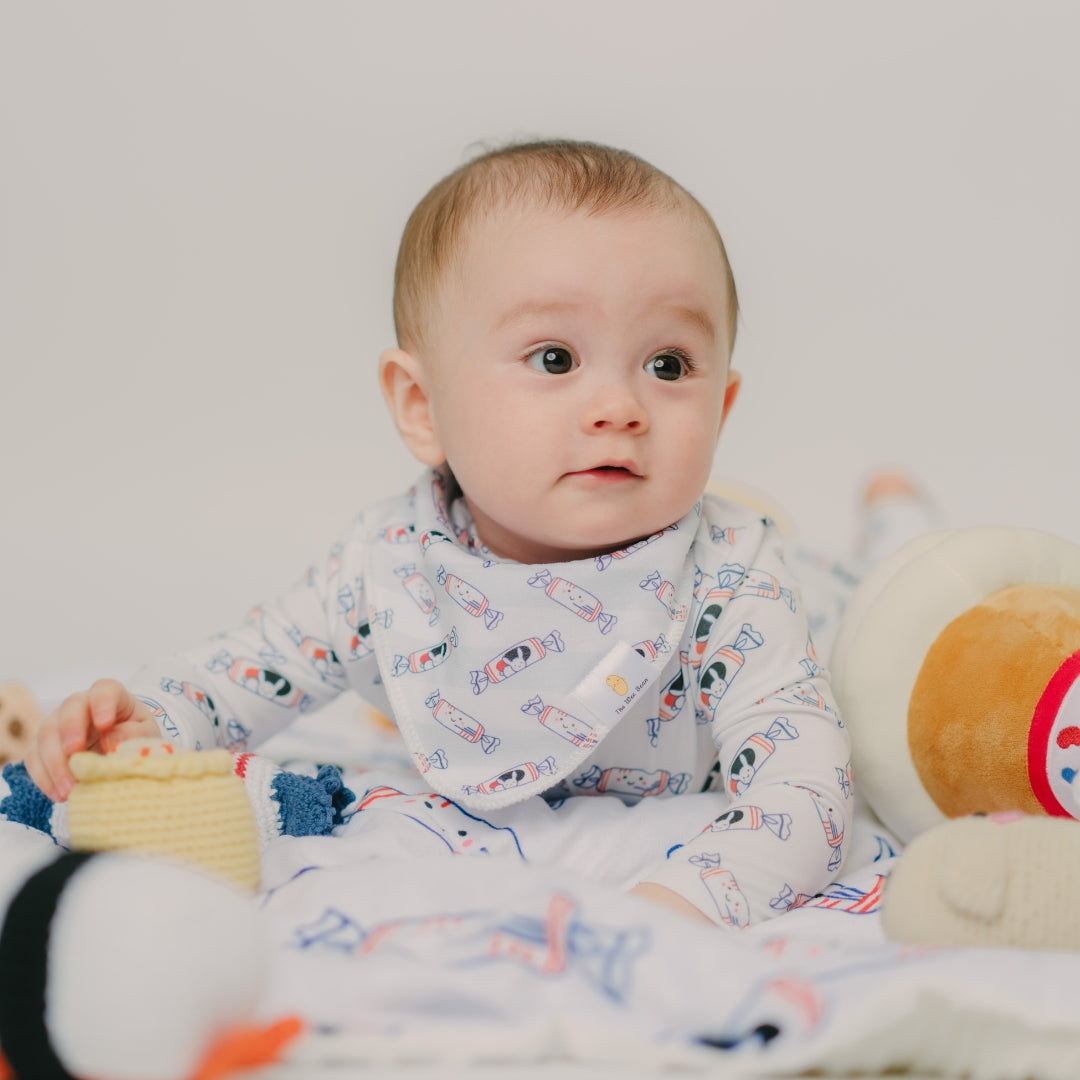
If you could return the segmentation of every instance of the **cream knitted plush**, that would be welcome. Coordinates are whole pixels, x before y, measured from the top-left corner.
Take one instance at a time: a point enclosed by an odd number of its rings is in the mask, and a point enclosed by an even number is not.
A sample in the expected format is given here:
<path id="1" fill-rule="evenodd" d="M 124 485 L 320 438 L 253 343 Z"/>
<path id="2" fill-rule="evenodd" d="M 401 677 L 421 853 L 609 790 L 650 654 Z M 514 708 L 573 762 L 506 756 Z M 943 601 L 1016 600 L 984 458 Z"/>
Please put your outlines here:
<path id="1" fill-rule="evenodd" d="M 1051 950 L 1080 950 L 1080 923 L 1072 909 L 1080 892 L 1080 822 L 1070 818 L 1053 818 L 1006 811 L 990 815 L 957 818 L 927 830 L 912 841 L 900 857 L 885 887 L 881 922 L 887 937 L 898 942 L 933 945 L 1002 946 Z"/>

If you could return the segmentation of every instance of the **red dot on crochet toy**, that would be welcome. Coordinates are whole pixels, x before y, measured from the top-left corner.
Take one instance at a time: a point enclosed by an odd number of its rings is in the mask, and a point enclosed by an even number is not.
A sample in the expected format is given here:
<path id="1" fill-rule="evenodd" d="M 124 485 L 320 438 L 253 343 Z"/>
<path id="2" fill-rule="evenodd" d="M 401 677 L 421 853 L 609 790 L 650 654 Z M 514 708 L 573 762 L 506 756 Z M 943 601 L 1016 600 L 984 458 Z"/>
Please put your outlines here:
<path id="1" fill-rule="evenodd" d="M 1056 742 L 1059 748 L 1066 749 L 1072 746 L 1080 745 L 1080 727 L 1074 726 L 1070 726 L 1061 730 L 1057 736 Z"/>
<path id="2" fill-rule="evenodd" d="M 147 747 L 143 747 L 140 751 L 140 756 L 145 757 L 149 756 L 151 750 Z"/>

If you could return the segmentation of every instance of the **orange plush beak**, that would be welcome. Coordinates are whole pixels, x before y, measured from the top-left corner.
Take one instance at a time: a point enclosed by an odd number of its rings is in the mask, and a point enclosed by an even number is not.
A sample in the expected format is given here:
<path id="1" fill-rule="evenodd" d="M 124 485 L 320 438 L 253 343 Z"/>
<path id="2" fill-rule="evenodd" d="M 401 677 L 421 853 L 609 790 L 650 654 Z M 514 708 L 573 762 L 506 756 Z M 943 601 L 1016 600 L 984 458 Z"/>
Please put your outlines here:
<path id="1" fill-rule="evenodd" d="M 298 1018 L 290 1017 L 268 1026 L 256 1026 L 235 1028 L 222 1035 L 209 1049 L 192 1080 L 217 1080 L 242 1070 L 248 1070 L 278 1062 L 283 1049 L 300 1035 L 304 1026 Z"/>

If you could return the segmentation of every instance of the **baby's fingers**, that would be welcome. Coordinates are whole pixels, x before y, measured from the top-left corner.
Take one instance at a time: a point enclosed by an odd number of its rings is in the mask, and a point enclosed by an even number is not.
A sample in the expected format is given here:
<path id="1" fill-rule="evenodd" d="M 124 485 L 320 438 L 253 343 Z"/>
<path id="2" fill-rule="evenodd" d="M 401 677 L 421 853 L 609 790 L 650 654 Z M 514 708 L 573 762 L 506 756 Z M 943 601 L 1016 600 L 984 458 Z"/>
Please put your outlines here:
<path id="1" fill-rule="evenodd" d="M 112 679 L 100 679 L 93 684 L 88 693 L 88 704 L 89 712 L 96 735 L 92 741 L 96 742 L 100 736 L 114 727 L 134 721 L 141 721 L 149 718 L 147 710 L 119 681 Z"/>
<path id="2" fill-rule="evenodd" d="M 54 801 L 65 801 L 76 783 L 68 764 L 68 758 L 74 753 L 86 748 L 90 722 L 87 696 L 85 692 L 68 697 L 56 712 L 43 723 L 34 744 L 27 753 L 25 764 L 30 777 L 46 796 Z"/>

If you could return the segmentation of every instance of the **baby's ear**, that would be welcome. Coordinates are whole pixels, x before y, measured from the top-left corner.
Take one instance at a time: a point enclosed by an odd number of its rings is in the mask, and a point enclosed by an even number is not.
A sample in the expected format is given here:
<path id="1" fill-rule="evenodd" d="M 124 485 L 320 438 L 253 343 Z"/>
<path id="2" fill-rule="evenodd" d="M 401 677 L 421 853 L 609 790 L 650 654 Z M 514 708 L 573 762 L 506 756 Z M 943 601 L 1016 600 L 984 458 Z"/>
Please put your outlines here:
<path id="1" fill-rule="evenodd" d="M 432 422 L 427 373 L 419 360 L 401 349 L 387 349 L 381 354 L 379 364 L 379 379 L 381 388 L 396 427 L 407 447 L 422 464 L 438 467 L 446 459 Z"/>

